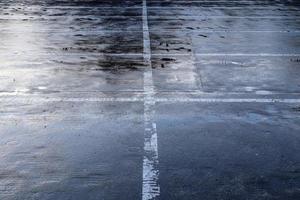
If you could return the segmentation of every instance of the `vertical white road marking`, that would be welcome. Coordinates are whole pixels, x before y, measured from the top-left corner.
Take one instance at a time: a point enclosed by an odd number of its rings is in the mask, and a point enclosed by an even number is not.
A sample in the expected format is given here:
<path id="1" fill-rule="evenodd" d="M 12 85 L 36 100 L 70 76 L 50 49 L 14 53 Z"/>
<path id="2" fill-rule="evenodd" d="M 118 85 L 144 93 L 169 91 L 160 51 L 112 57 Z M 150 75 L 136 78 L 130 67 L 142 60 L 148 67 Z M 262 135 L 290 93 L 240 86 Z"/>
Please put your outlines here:
<path id="1" fill-rule="evenodd" d="M 144 137 L 144 146 L 143 169 L 143 177 L 142 196 L 142 200 L 154 200 L 159 198 L 160 192 L 160 187 L 158 183 L 159 170 L 158 169 L 158 153 L 157 136 L 156 125 L 154 122 L 155 107 L 154 90 L 152 72 L 151 56 L 150 37 L 148 25 L 147 3 L 146 0 L 143 0 L 143 55 L 144 61 L 147 65 L 144 74 L 144 124 L 145 128 Z"/>

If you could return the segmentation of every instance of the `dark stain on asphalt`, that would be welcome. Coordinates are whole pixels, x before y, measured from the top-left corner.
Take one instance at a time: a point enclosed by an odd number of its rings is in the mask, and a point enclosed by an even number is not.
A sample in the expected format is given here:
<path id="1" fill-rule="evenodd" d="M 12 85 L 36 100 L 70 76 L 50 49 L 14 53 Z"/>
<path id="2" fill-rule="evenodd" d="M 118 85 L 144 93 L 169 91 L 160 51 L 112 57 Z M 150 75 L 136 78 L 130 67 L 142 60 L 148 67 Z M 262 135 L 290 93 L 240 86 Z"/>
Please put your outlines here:
<path id="1" fill-rule="evenodd" d="M 172 58 L 162 58 L 161 61 L 172 62 L 176 61 L 176 59 Z"/>
<path id="2" fill-rule="evenodd" d="M 206 35 L 200 34 L 197 36 L 200 36 L 205 38 L 209 37 Z"/>
<path id="3" fill-rule="evenodd" d="M 131 70 L 139 70 L 143 67 L 145 67 L 145 65 L 143 62 L 127 61 L 129 60 L 123 61 L 116 61 L 110 60 L 112 61 L 106 60 L 99 60 L 98 63 L 98 68 L 94 69 L 97 70 L 105 70 L 114 71 Z"/>
<path id="4" fill-rule="evenodd" d="M 300 106 L 296 107 L 293 107 L 292 110 L 296 112 L 300 112 Z"/>
<path id="5" fill-rule="evenodd" d="M 290 61 L 293 62 L 299 63 L 300 62 L 300 58 L 291 58 Z"/>

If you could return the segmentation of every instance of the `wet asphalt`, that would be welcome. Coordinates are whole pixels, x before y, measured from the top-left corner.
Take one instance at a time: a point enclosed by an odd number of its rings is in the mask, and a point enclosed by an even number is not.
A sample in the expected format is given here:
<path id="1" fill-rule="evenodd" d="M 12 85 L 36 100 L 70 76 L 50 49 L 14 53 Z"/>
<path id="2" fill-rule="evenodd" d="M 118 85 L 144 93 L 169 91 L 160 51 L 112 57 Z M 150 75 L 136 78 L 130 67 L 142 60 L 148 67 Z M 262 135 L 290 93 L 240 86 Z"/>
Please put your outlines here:
<path id="1" fill-rule="evenodd" d="M 1 0 L 0 7 L 0 200 L 7 200 L 146 200 L 143 193 L 143 164 L 145 132 L 144 73 L 151 67 L 154 93 L 153 120 L 157 127 L 158 159 L 158 182 L 161 193 L 153 199 L 169 200 L 300 200 L 300 2 L 296 0 L 191 0 L 147 0 L 147 20 L 150 38 L 151 64 L 145 62 L 143 0 L 98 0 Z M 287 101 L 295 98 L 297 103 Z"/>

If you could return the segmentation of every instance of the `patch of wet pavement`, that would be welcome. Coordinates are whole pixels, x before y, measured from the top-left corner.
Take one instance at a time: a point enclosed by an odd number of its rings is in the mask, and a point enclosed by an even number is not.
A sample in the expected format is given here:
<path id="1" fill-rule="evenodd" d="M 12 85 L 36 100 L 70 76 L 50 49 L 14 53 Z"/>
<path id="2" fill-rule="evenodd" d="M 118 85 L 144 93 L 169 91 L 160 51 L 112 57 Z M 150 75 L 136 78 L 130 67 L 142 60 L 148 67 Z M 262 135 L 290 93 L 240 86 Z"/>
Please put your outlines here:
<path id="1" fill-rule="evenodd" d="M 298 153 L 300 149 L 299 130 L 299 114 L 293 111 L 293 106 L 289 105 L 267 104 L 247 104 L 189 103 L 159 103 L 156 108 L 157 112 L 156 120 L 160 134 L 159 144 L 160 150 L 160 181 L 162 189 L 161 199 L 196 199 L 200 197 L 204 199 L 298 199 L 300 186 L 299 171 L 299 157 Z"/>
<path id="2" fill-rule="evenodd" d="M 217 91 L 222 92 L 238 92 L 263 94 L 266 93 L 298 93 L 300 88 L 299 75 L 299 64 L 294 57 L 243 57 L 233 56 L 229 58 L 227 57 L 218 56 L 211 58 L 199 58 L 196 65 L 202 78 L 203 90 L 207 92 Z"/>
<path id="3" fill-rule="evenodd" d="M 299 173 L 300 165 L 299 150 L 300 58 L 300 14 L 300 5 L 298 1 L 244 0 L 240 1 L 210 0 L 185 1 L 181 0 L 146 0 L 146 8 L 141 0 L 128 1 L 66 0 L 6 0 L 0 3 L 0 133 L 0 199 L 9 200 L 28 199 L 110 199 L 151 199 L 142 189 L 145 182 L 143 165 L 145 160 L 145 120 L 149 117 L 157 134 L 159 164 L 152 170 L 159 173 L 158 182 L 161 189 L 153 192 L 159 195 L 152 199 L 250 199 L 277 199 L 292 200 L 300 198 L 300 184 Z M 149 28 L 150 46 L 147 52 L 147 42 L 144 37 Z M 153 80 L 153 93 L 147 84 Z M 150 52 L 151 65 L 147 61 Z M 143 14 L 146 9 L 147 18 Z"/>
<path id="4" fill-rule="evenodd" d="M 1 190 L 0 199 L 96 199 L 100 198 L 115 199 L 121 196 L 125 199 L 138 199 L 140 195 L 141 181 L 140 167 L 143 144 L 143 136 L 139 133 L 143 131 L 143 122 L 140 113 L 144 105 L 135 103 L 125 103 L 121 104 L 109 103 L 100 104 L 94 103 L 42 103 L 22 105 L 15 103 L 6 105 L 6 111 L 1 117 L 1 159 L 0 170 Z"/>

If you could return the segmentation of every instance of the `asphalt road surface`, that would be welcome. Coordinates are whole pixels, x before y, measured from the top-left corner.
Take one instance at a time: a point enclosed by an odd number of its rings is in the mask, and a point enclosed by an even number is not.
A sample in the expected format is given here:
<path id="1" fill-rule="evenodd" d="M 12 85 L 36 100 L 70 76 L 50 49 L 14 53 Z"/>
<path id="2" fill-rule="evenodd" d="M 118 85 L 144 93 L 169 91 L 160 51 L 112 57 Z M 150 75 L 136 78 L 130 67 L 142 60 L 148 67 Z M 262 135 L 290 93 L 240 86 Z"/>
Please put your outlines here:
<path id="1" fill-rule="evenodd" d="M 9 200 L 296 200 L 300 199 L 300 1 L 295 0 L 114 0 L 0 0 L 0 200 Z"/>

